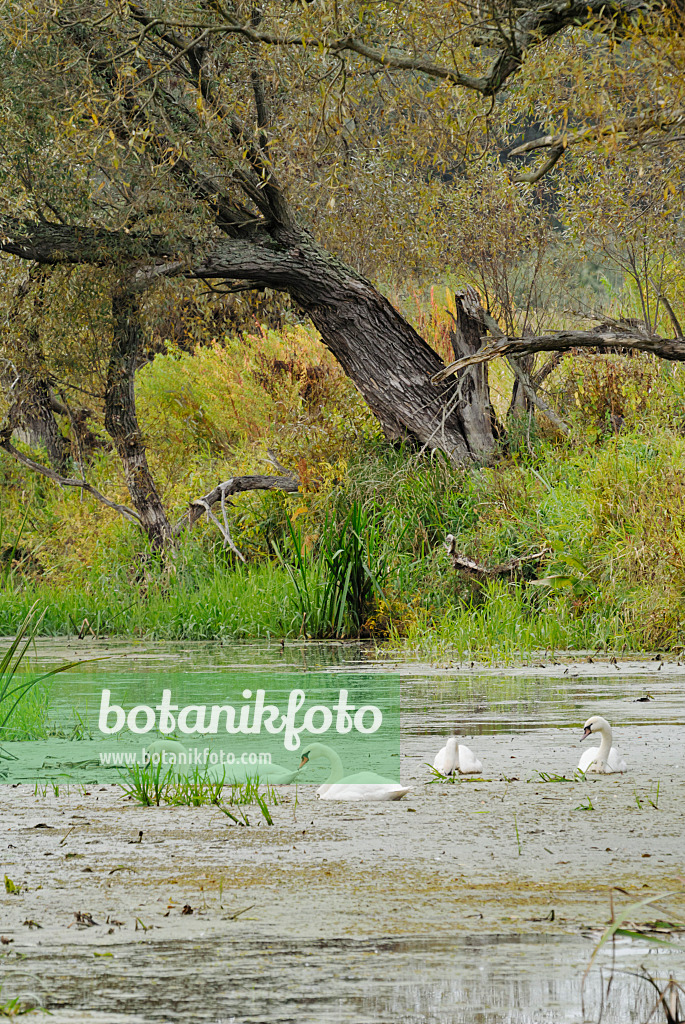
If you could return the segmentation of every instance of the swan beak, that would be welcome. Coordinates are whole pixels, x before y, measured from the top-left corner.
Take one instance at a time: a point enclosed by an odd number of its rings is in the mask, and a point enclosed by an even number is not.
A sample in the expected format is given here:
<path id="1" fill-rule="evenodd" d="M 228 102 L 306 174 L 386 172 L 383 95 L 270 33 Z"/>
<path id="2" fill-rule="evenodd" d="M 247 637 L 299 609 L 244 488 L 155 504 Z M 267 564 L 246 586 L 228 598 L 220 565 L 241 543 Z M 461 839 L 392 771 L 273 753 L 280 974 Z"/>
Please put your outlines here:
<path id="1" fill-rule="evenodd" d="M 309 757 L 308 759 L 307 755 L 303 755 L 302 759 L 300 763 L 299 768 L 298 770 L 303 768 L 302 767 L 307 763 L 308 763 Z"/>
<path id="2" fill-rule="evenodd" d="M 580 742 L 582 742 L 591 735 L 591 728 L 589 727 L 585 727 L 583 734 L 583 735 L 580 740 Z"/>

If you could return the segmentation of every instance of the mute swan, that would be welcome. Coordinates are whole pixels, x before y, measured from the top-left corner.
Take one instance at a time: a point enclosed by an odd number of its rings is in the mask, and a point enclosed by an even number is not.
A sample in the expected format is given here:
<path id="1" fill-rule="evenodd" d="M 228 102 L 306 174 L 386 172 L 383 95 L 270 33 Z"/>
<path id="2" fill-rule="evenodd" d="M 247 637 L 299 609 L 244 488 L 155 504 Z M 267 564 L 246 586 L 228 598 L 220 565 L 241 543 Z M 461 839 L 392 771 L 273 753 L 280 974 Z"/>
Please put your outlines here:
<path id="1" fill-rule="evenodd" d="M 443 775 L 450 775 L 456 772 L 460 774 L 475 774 L 482 773 L 483 767 L 481 762 L 467 746 L 459 744 L 456 736 L 450 736 L 445 745 L 438 753 L 432 766 Z"/>
<path id="2" fill-rule="evenodd" d="M 580 743 L 593 733 L 600 733 L 601 741 L 600 746 L 586 750 L 580 759 L 578 767 L 582 772 L 605 774 L 622 773 L 628 770 L 628 766 L 615 747 L 612 747 L 612 729 L 607 720 L 599 716 L 593 716 L 586 721 Z"/>
<path id="3" fill-rule="evenodd" d="M 201 761 L 196 763 L 187 748 L 179 741 L 167 739 L 153 741 L 146 750 L 148 765 L 153 759 L 175 775 L 187 777 L 192 776 L 195 772 L 214 781 L 222 781 L 229 785 L 233 783 L 243 783 L 248 779 L 258 777 L 260 782 L 275 785 L 289 784 L 297 779 L 300 769 L 290 770 L 278 764 L 247 765 L 240 762 L 230 764 L 226 763 L 208 764 Z"/>
<path id="4" fill-rule="evenodd" d="M 320 799 L 354 801 L 376 801 L 399 800 L 413 787 L 405 787 L 372 772 L 361 772 L 346 776 L 339 756 L 332 748 L 320 743 L 312 743 L 302 755 L 300 770 L 310 761 L 321 758 L 327 759 L 332 767 L 328 780 L 316 790 Z"/>

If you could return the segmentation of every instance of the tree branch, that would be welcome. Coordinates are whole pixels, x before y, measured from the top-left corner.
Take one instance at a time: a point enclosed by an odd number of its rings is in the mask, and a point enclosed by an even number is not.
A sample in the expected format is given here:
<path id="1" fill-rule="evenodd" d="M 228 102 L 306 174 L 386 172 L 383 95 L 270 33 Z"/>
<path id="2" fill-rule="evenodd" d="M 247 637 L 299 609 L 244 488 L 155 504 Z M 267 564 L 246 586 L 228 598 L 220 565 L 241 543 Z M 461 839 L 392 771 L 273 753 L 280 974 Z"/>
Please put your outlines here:
<path id="1" fill-rule="evenodd" d="M 519 574 L 524 564 L 536 561 L 542 558 L 548 553 L 546 548 L 537 553 L 517 558 L 504 563 L 493 566 L 485 566 L 477 562 L 466 555 L 456 550 L 456 538 L 451 534 L 447 534 L 445 540 L 445 547 L 452 560 L 455 569 L 461 571 L 480 582 L 503 576 L 508 576 L 512 578 Z"/>
<path id="2" fill-rule="evenodd" d="M 108 507 L 116 511 L 124 517 L 140 526 L 142 518 L 134 511 L 126 506 L 115 503 L 107 498 L 95 488 L 84 480 L 63 477 L 53 470 L 46 467 L 21 452 L 13 446 L 5 430 L 0 436 L 0 448 L 22 464 L 59 484 L 61 486 L 78 488 L 92 495 L 99 501 Z"/>
<path id="3" fill-rule="evenodd" d="M 208 67 L 203 65 L 201 45 L 209 30 L 206 26 L 202 34 L 191 41 L 175 32 L 170 32 L 166 24 L 151 16 L 138 4 L 129 1 L 129 12 L 134 20 L 144 26 L 154 25 L 154 31 L 177 51 L 173 61 L 188 56 L 186 78 L 197 90 L 205 103 L 228 125 L 232 138 L 242 153 L 250 171 L 235 170 L 232 177 L 255 204 L 263 215 L 284 227 L 291 228 L 295 225 L 294 215 L 276 178 L 265 148 L 249 134 L 230 108 L 221 99 L 217 85 L 213 80 Z M 255 98 L 259 129 L 265 128 L 265 102 L 263 92 L 255 87 Z M 220 30 L 218 26 L 211 29 L 215 32 Z M 251 31 L 256 31 L 253 20 Z"/>
<path id="4" fill-rule="evenodd" d="M 255 475 L 234 477 L 220 484 L 203 497 L 192 500 L 187 511 L 178 519 L 173 528 L 173 535 L 177 536 L 187 527 L 193 525 L 219 501 L 223 503 L 228 495 L 254 490 L 280 490 L 291 493 L 297 492 L 300 485 L 299 480 L 295 474 L 289 474 L 285 476 L 275 476 Z M 215 521 L 226 539 L 223 529 L 216 519 L 212 516 Z M 231 540 L 230 545 L 237 551 Z"/>
<path id="5" fill-rule="evenodd" d="M 391 52 L 390 48 L 369 45 L 352 32 L 341 38 L 331 39 L 304 34 L 282 33 L 259 29 L 250 23 L 240 23 L 223 10 L 223 30 L 227 33 L 239 34 L 253 43 L 281 47 L 316 48 L 328 53 L 354 52 L 370 61 L 388 69 L 415 71 L 491 97 L 499 92 L 509 77 L 520 69 L 525 52 L 568 27 L 597 22 L 620 35 L 621 22 L 638 14 L 658 16 L 663 13 L 663 3 L 648 0 L 549 0 L 545 3 L 520 4 L 512 30 L 506 37 L 506 47 L 500 50 L 488 73 L 482 76 L 473 76 L 434 62 L 426 55 L 411 56 Z M 502 37 L 501 25 L 495 24 L 492 35 Z"/>
<path id="6" fill-rule="evenodd" d="M 639 115 L 606 125 L 593 125 L 587 128 L 543 136 L 516 147 L 508 152 L 507 158 L 524 156 L 531 152 L 547 149 L 551 151 L 547 160 L 536 170 L 529 173 L 512 176 L 512 180 L 518 182 L 536 182 L 553 167 L 568 147 L 586 142 L 596 142 L 606 137 L 616 138 L 640 139 L 646 133 L 666 130 L 685 124 L 685 108 L 679 107 L 671 111 L 659 110 L 648 111 Z"/>
<path id="7" fill-rule="evenodd" d="M 493 339 L 485 335 L 482 339 L 486 344 L 476 353 L 448 364 L 445 368 L 431 378 L 435 384 L 469 366 L 485 362 L 503 355 L 521 355 L 544 351 L 566 351 L 575 347 L 596 348 L 608 348 L 623 347 L 647 352 L 672 361 L 685 361 L 685 337 L 666 339 L 656 336 L 649 337 L 637 331 L 601 328 L 595 331 L 559 331 L 528 338 L 511 338 L 505 337 Z"/>

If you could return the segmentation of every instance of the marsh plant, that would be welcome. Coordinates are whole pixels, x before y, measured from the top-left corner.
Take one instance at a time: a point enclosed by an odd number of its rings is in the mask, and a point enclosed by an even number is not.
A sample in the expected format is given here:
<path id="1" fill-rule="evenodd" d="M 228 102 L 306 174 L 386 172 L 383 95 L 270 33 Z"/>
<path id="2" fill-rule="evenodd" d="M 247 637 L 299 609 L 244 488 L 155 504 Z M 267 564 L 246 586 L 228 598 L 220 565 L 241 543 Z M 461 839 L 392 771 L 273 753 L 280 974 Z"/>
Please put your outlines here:
<path id="1" fill-rule="evenodd" d="M 181 775 L 160 762 L 156 764 L 128 766 L 119 785 L 127 796 L 143 806 L 190 806 L 195 807 L 213 805 L 238 824 L 249 825 L 249 820 L 242 810 L 242 806 L 257 806 L 267 824 L 274 824 L 268 806 L 278 804 L 279 800 L 274 787 L 260 784 L 259 776 L 247 777 L 244 782 L 225 783 L 223 779 L 210 778 L 206 772 L 196 769 L 190 775 Z M 238 808 L 239 818 L 227 808 Z"/>
<path id="2" fill-rule="evenodd" d="M 665 977 L 656 976 L 642 965 L 638 971 L 618 971 L 615 966 L 615 942 L 617 938 L 626 938 L 682 953 L 685 949 L 685 943 L 672 941 L 672 935 L 682 936 L 685 931 L 685 919 L 673 910 L 671 905 L 674 898 L 683 897 L 683 890 L 646 897 L 641 900 L 630 902 L 617 911 L 614 904 L 614 892 L 610 892 L 610 920 L 593 951 L 583 977 L 581 992 L 583 996 L 583 1019 L 588 1019 L 584 1007 L 585 984 L 600 951 L 609 945 L 612 952 L 611 967 L 601 1005 L 598 1024 L 601 1022 L 602 1010 L 608 1003 L 615 976 L 620 973 L 631 974 L 645 983 L 655 995 L 649 1014 L 644 1018 L 644 1024 L 661 1019 L 665 1020 L 666 1024 L 685 1024 L 685 987 L 670 973 Z M 670 907 L 654 920 L 638 923 L 636 919 L 648 908 L 655 907 L 659 912 L 666 901 Z M 616 891 L 625 895 L 625 890 Z"/>
<path id="3" fill-rule="evenodd" d="M 300 623 L 301 635 L 313 638 L 359 636 L 376 600 L 384 599 L 381 584 L 388 571 L 382 552 L 381 535 L 381 513 L 369 513 L 360 501 L 354 501 L 339 526 L 327 515 L 318 543 L 318 551 L 313 555 L 303 529 L 287 514 L 287 528 L 291 560 L 287 560 L 276 545 L 276 552 L 293 585 Z"/>
<path id="4" fill-rule="evenodd" d="M 24 663 L 29 647 L 39 632 L 46 612 L 38 614 L 35 604 L 25 617 L 7 650 L 0 658 L 0 740 L 9 738 L 17 733 L 21 735 L 28 731 L 19 720 L 21 709 L 28 706 L 38 684 L 81 663 L 82 662 L 69 662 L 38 674 L 27 674 L 24 670 Z M 0 745 L 0 758 L 15 759 L 13 755 Z M 40 716 L 41 709 L 34 706 L 32 710 Z"/>

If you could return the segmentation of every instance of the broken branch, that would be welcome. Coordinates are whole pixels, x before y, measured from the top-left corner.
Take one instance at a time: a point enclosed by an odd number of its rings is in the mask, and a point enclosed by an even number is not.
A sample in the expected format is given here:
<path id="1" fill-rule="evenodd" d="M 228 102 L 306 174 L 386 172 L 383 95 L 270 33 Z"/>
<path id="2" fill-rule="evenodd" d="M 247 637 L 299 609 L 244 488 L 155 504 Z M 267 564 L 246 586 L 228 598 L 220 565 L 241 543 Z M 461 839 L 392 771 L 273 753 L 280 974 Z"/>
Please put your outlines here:
<path id="1" fill-rule="evenodd" d="M 576 347 L 597 348 L 609 348 L 624 347 L 646 352 L 674 361 L 685 361 L 685 337 L 666 339 L 654 335 L 650 336 L 631 329 L 610 328 L 591 331 L 560 331 L 527 338 L 491 338 L 483 335 L 484 346 L 477 352 L 450 363 L 431 378 L 433 383 L 438 383 L 469 366 L 485 362 L 503 355 L 522 355 L 545 351 L 565 351 Z"/>
<path id="2" fill-rule="evenodd" d="M 296 493 L 300 485 L 298 477 L 294 474 L 288 473 L 288 475 L 279 476 L 252 475 L 235 477 L 221 483 L 206 495 L 190 502 L 188 509 L 173 527 L 173 535 L 178 536 L 186 527 L 194 525 L 205 513 L 217 525 L 226 543 L 240 559 L 245 560 L 232 541 L 228 527 L 225 506 L 226 496 L 253 490 L 280 490 L 291 493 Z M 210 510 L 217 502 L 221 502 L 224 522 L 223 526 Z"/>
<path id="3" fill-rule="evenodd" d="M 519 573 L 523 565 L 540 559 L 547 554 L 547 549 L 543 549 L 537 553 L 517 558 L 504 563 L 489 567 L 482 565 L 464 554 L 456 550 L 456 538 L 451 534 L 447 534 L 445 540 L 445 547 L 452 560 L 454 568 L 481 582 L 485 580 L 505 576 L 512 578 Z"/>

